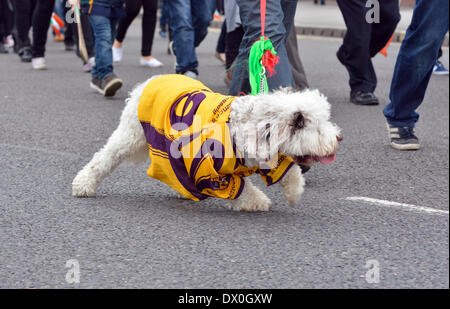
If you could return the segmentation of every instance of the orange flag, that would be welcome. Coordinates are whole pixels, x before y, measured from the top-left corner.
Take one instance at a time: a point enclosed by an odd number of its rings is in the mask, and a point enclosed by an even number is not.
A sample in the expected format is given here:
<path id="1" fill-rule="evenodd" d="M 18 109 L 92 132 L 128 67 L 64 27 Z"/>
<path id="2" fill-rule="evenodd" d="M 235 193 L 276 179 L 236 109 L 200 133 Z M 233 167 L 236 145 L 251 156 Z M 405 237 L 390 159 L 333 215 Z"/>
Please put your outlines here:
<path id="1" fill-rule="evenodd" d="M 387 57 L 387 50 L 389 46 L 393 39 L 394 35 L 392 35 L 385 47 L 378 53 L 381 53 L 383 56 Z"/>

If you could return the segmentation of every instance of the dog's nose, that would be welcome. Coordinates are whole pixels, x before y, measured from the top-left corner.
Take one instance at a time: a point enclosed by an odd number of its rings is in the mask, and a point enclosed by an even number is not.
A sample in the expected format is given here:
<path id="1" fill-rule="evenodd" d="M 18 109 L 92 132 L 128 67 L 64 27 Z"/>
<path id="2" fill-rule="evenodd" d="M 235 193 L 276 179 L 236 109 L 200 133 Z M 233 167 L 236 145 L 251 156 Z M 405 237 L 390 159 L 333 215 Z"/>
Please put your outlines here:
<path id="1" fill-rule="evenodd" d="M 336 136 L 339 143 L 340 142 L 343 140 L 343 136 L 342 135 L 338 135 Z"/>

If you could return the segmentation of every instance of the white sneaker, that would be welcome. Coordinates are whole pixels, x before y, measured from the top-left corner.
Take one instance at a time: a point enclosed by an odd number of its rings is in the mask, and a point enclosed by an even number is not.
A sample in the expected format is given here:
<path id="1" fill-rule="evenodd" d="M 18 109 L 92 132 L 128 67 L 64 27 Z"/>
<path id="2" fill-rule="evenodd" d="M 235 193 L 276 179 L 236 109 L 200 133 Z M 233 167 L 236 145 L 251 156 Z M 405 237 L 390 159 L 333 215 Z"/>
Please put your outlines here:
<path id="1" fill-rule="evenodd" d="M 184 75 L 191 78 L 196 79 L 197 79 L 197 74 L 194 72 L 190 71 L 186 71 L 183 75 Z"/>
<path id="2" fill-rule="evenodd" d="M 95 58 L 93 57 L 91 57 L 86 64 L 83 65 L 83 71 L 85 72 L 89 72 L 91 71 L 93 66 L 95 66 Z"/>
<path id="3" fill-rule="evenodd" d="M 121 62 L 123 57 L 123 48 L 118 48 L 114 47 L 112 48 L 113 56 L 113 62 Z"/>
<path id="4" fill-rule="evenodd" d="M 47 65 L 46 64 L 45 59 L 44 57 L 41 57 L 37 58 L 33 58 L 32 61 L 32 65 L 33 69 L 38 70 L 44 70 L 48 69 Z"/>
<path id="5" fill-rule="evenodd" d="M 8 47 L 13 47 L 15 43 L 14 44 L 14 40 L 12 35 L 8 35 L 6 39 L 6 41 L 5 46 Z"/>
<path id="6" fill-rule="evenodd" d="M 162 67 L 163 65 L 164 64 L 155 58 L 149 59 L 151 60 L 146 60 L 142 58 L 140 60 L 140 65 L 142 66 L 146 66 L 154 68 L 158 67 Z"/>

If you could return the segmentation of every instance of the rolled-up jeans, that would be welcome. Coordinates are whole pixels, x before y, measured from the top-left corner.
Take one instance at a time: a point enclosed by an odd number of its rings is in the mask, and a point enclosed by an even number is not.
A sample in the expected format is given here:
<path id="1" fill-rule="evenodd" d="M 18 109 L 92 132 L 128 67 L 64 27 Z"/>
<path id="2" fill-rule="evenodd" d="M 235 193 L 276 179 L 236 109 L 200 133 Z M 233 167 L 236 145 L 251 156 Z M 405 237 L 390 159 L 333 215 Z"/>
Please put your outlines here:
<path id="1" fill-rule="evenodd" d="M 400 127 L 414 127 L 420 116 L 416 111 L 422 102 L 431 76 L 433 68 L 438 56 L 439 51 L 449 27 L 449 0 L 437 0 L 433 1 L 425 0 L 416 0 L 416 2 L 411 23 L 408 28 L 400 49 L 396 63 L 390 91 L 390 103 L 385 107 L 383 112 L 389 124 Z"/>
<path id="2" fill-rule="evenodd" d="M 285 46 L 286 40 L 289 33 L 285 29 L 291 29 L 294 20 L 297 3 L 297 0 L 273 0 L 267 1 L 266 12 L 265 31 L 264 35 L 270 39 L 279 58 L 279 63 L 275 66 L 276 74 L 268 78 L 268 86 L 270 91 L 283 87 L 293 87 L 294 85 L 292 73 Z M 250 86 L 248 77 L 249 73 L 248 68 L 248 61 L 250 50 L 254 42 L 260 39 L 261 31 L 260 0 L 236 0 L 239 7 L 242 25 L 245 33 L 239 49 L 239 54 L 233 67 L 233 77 L 230 87 L 229 94 L 233 95 L 246 94 L 250 93 Z"/>
<path id="3" fill-rule="evenodd" d="M 177 63 L 176 68 L 176 73 L 183 73 L 189 71 L 195 72 L 198 75 L 198 62 L 195 49 L 203 40 L 207 34 L 208 27 L 213 17 L 215 6 L 215 0 L 165 0 L 168 2 L 170 15 L 169 19 L 170 27 L 172 31 L 173 45 L 176 56 Z"/>
<path id="4" fill-rule="evenodd" d="M 108 75 L 113 74 L 113 64 L 112 47 L 115 36 L 116 38 L 118 19 L 116 18 L 111 18 L 99 15 L 89 15 L 89 20 L 91 24 L 94 36 L 95 56 L 95 65 L 91 71 L 92 78 L 97 78 L 101 81 Z"/>

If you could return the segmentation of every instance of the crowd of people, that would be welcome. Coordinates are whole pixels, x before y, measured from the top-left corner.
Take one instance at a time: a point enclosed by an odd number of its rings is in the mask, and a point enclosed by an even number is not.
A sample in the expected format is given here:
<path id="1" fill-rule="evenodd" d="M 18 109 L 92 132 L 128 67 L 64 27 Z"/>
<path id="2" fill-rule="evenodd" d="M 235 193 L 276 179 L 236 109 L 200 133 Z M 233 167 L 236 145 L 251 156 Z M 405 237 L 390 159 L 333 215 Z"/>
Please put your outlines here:
<path id="1" fill-rule="evenodd" d="M 77 10 L 81 12 L 80 20 L 87 57 L 83 57 L 83 70 L 91 73 L 90 86 L 104 96 L 114 96 L 124 82 L 114 73 L 114 63 L 121 61 L 126 47 L 125 38 L 129 26 L 142 9 L 142 33 L 140 65 L 151 68 L 164 66 L 152 53 L 152 45 L 157 23 L 157 10 L 161 6 L 161 15 L 159 21 L 159 36 L 168 37 L 168 50 L 176 59 L 175 73 L 197 78 L 199 74 L 196 49 L 207 36 L 208 28 L 216 10 L 225 17 L 215 52 L 217 58 L 224 63 L 226 69 L 225 80 L 229 87 L 229 94 L 237 96 L 250 93 L 248 59 L 251 47 L 261 37 L 261 25 L 260 0 L 165 0 L 160 3 L 155 0 L 0 0 L 0 53 L 8 53 L 8 47 L 14 45 L 14 50 L 23 62 L 31 62 L 32 68 L 38 70 L 47 69 L 45 58 L 45 48 L 50 25 L 56 28 L 55 40 L 63 40 L 66 50 L 73 50 L 80 56 L 78 28 L 74 17 Z M 390 93 L 390 102 L 384 109 L 391 145 L 398 150 L 413 150 L 421 147 L 414 133 L 414 127 L 419 117 L 416 110 L 423 100 L 430 77 L 433 73 L 443 75 L 449 73 L 439 60 L 442 55 L 441 45 L 449 28 L 448 0 L 425 1 L 417 0 L 412 20 L 402 44 L 394 70 Z M 337 53 L 337 59 L 349 72 L 350 102 L 360 105 L 376 105 L 380 102 L 374 93 L 377 84 L 377 79 L 372 59 L 390 40 L 400 19 L 399 0 L 379 0 L 379 10 L 380 22 L 368 22 L 367 15 L 369 8 L 365 0 L 336 0 L 348 30 Z M 268 76 L 269 92 L 284 86 L 301 90 L 309 87 L 299 55 L 294 23 L 297 1 L 287 0 L 266 0 L 265 36 L 270 38 L 279 60 L 276 66 L 276 74 Z M 55 13 L 64 20 L 63 39 L 52 17 Z"/>

